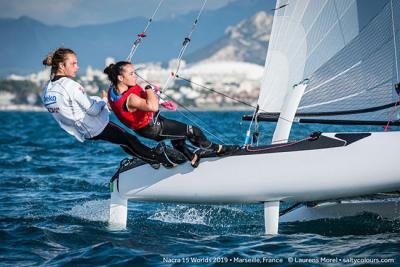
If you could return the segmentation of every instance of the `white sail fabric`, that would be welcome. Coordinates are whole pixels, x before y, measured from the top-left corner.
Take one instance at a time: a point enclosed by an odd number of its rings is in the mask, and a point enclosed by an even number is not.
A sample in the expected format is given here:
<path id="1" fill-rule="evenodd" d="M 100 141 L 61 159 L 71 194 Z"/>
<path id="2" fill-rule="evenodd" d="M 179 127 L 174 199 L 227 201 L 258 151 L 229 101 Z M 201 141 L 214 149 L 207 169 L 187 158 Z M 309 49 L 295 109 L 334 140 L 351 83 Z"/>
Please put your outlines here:
<path id="1" fill-rule="evenodd" d="M 400 121 L 399 89 L 395 91 L 395 85 L 400 82 L 400 1 L 396 0 L 328 0 L 324 1 L 296 0 L 282 0 L 277 2 L 271 41 L 266 60 L 265 73 L 259 100 L 260 109 L 265 112 L 266 116 L 270 113 L 280 113 L 287 92 L 296 84 L 308 78 L 308 85 L 300 103 L 296 116 L 299 118 L 306 117 L 316 120 L 332 121 L 350 123 L 383 124 L 386 120 Z"/>
<path id="2" fill-rule="evenodd" d="M 277 0 L 276 8 L 272 30 L 271 39 L 268 50 L 265 67 L 265 74 L 263 79 L 258 103 L 262 111 L 271 112 L 280 112 L 287 91 L 297 83 L 308 77 L 351 41 L 359 32 L 357 0 Z"/>
<path id="3" fill-rule="evenodd" d="M 396 120 L 400 119 L 397 110 L 394 114 L 393 107 L 399 97 L 393 85 L 399 82 L 399 68 L 398 64 L 400 57 L 399 53 L 400 5 L 400 1 L 379 1 L 384 7 L 379 7 L 370 19 L 363 18 L 367 23 L 353 40 L 310 76 L 310 82 L 300 104 L 298 112 L 305 115 L 313 113 L 331 120 L 380 121 L 385 121 L 389 119 Z M 360 1 L 359 5 L 369 3 Z M 336 116 L 326 116 L 330 113 Z"/>

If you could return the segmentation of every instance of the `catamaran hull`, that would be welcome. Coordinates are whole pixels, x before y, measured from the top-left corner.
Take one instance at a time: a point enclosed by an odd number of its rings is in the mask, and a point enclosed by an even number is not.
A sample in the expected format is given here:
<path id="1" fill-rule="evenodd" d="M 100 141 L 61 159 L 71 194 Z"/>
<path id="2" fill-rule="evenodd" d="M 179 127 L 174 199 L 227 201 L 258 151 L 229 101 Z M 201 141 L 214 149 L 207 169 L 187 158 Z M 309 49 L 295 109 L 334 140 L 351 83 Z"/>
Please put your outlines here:
<path id="1" fill-rule="evenodd" d="M 351 200 L 336 202 L 324 202 L 311 207 L 303 206 L 292 211 L 280 217 L 279 221 L 284 223 L 286 222 L 309 221 L 324 219 L 338 219 L 340 218 L 361 215 L 366 213 L 375 214 L 385 219 L 392 220 L 400 219 L 400 198 L 390 198 L 388 199 L 362 200 Z"/>
<path id="2" fill-rule="evenodd" d="M 148 164 L 120 172 L 118 182 L 113 183 L 114 191 L 121 199 L 132 199 L 142 201 L 199 203 L 253 203 L 275 201 L 316 201 L 330 199 L 345 198 L 382 192 L 394 191 L 400 189 L 400 167 L 398 155 L 400 151 L 400 132 L 389 132 L 385 133 L 372 133 L 368 136 L 344 146 L 318 149 L 234 156 L 219 158 L 208 158 L 202 159 L 200 166 L 195 170 L 187 163 L 171 169 L 162 168 L 154 171 Z M 329 133 L 322 136 L 340 140 L 335 137 L 335 133 Z"/>

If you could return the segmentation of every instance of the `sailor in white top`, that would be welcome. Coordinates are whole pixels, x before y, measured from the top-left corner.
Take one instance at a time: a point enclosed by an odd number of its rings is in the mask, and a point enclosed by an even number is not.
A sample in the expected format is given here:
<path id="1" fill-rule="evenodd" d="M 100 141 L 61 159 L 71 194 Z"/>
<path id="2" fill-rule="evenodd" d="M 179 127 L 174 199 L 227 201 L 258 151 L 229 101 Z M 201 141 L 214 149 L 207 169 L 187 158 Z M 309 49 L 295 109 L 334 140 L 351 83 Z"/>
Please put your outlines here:
<path id="1" fill-rule="evenodd" d="M 107 107 L 107 99 L 102 99 L 98 97 L 89 97 L 85 92 L 83 87 L 78 83 L 67 77 L 57 76 L 47 83 L 43 91 L 42 98 L 44 104 L 48 111 L 51 112 L 54 118 L 65 131 L 74 136 L 80 141 L 82 142 L 86 139 L 92 138 L 100 134 L 108 124 L 109 120 L 109 111 Z"/>
<path id="2" fill-rule="evenodd" d="M 171 155 L 166 156 L 167 150 L 164 145 L 154 149 L 150 148 L 144 145 L 133 135 L 127 132 L 117 125 L 109 121 L 109 111 L 107 105 L 106 91 L 102 91 L 102 98 L 94 96 L 88 96 L 82 86 L 70 78 L 76 77 L 76 73 L 79 69 L 75 53 L 71 49 L 63 48 L 59 48 L 50 54 L 43 60 L 43 64 L 47 66 L 51 66 L 51 75 L 52 79 L 45 85 L 42 95 L 42 100 L 47 110 L 51 113 L 62 129 L 75 137 L 82 142 L 86 140 L 104 140 L 115 144 L 119 144 L 128 154 L 138 157 L 155 167 L 159 167 L 160 163 L 167 167 L 171 167 L 175 164 L 170 161 Z"/>

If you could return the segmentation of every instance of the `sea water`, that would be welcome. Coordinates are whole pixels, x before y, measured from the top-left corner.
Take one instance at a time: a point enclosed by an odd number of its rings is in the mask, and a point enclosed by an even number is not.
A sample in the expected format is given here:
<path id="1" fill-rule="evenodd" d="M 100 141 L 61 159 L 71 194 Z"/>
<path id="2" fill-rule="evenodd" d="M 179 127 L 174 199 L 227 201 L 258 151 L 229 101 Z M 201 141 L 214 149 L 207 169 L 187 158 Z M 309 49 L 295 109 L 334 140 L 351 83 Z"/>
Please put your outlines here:
<path id="1" fill-rule="evenodd" d="M 354 217 L 309 222 L 281 223 L 279 236 L 264 236 L 263 205 L 192 205 L 157 203 L 129 202 L 128 225 L 125 231 L 114 231 L 108 228 L 107 222 L 109 214 L 109 180 L 117 169 L 119 163 L 126 155 L 119 147 L 102 141 L 79 142 L 64 132 L 48 113 L 14 112 L 0 112 L 0 266 L 30 266 L 34 265 L 53 266 L 169 266 L 177 264 L 192 266 L 210 266 L 214 265 L 231 266 L 261 266 L 265 264 L 296 265 L 344 265 L 353 266 L 382 263 L 386 266 L 400 264 L 400 222 L 386 220 L 370 213 Z M 200 125 L 207 135 L 216 142 L 243 144 L 249 122 L 241 122 L 241 116 L 250 112 L 224 112 L 164 113 L 165 116 Z M 292 138 L 299 140 L 318 130 L 329 131 L 344 130 L 339 126 L 312 126 L 295 126 Z M 260 127 L 260 145 L 270 142 L 274 124 L 264 122 Z M 156 143 L 141 139 L 152 147 Z M 382 130 L 376 127 L 361 130 Z M 351 131 L 359 129 L 354 126 Z M 264 171 L 268 173 L 268 165 Z"/>

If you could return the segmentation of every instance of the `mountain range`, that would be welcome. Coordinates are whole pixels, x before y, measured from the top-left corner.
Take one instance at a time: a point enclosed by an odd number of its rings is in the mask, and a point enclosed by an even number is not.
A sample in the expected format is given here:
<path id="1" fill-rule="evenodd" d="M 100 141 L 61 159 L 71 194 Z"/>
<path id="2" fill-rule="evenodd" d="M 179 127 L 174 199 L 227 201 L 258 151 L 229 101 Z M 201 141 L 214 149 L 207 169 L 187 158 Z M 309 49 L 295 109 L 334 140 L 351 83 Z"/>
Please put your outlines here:
<path id="1" fill-rule="evenodd" d="M 48 52 L 62 45 L 73 49 L 77 52 L 80 66 L 85 69 L 89 64 L 96 68 L 102 68 L 106 57 L 113 57 L 119 60 L 125 59 L 128 54 L 133 41 L 137 38 L 136 34 L 142 31 L 147 22 L 146 18 L 134 18 L 106 24 L 71 27 L 44 24 L 28 17 L 23 17 L 16 19 L 0 19 L 0 32 L 2 39 L 0 46 L 0 77 L 11 73 L 24 74 L 43 69 L 41 62 Z M 275 6 L 275 1 L 259 0 L 249 0 L 243 1 L 237 0 L 220 9 L 204 11 L 192 36 L 190 45 L 186 53 L 188 60 L 193 62 L 210 57 L 217 59 L 223 53 L 224 47 L 233 45 L 236 32 L 242 35 L 244 41 L 250 35 L 257 34 L 257 31 L 247 33 L 244 29 L 246 24 L 250 25 L 255 22 L 246 22 L 246 20 L 260 11 L 269 11 Z M 149 29 L 148 34 L 134 56 L 133 61 L 140 62 L 165 62 L 177 56 L 184 38 L 191 29 L 194 20 L 198 12 L 192 12 L 178 17 L 162 20 L 155 20 Z M 242 56 L 243 60 L 250 60 L 259 63 L 265 61 L 265 54 L 262 60 L 254 61 L 254 56 Z M 259 16 L 257 20 L 265 19 L 266 13 Z M 263 32 L 261 38 L 266 40 L 267 36 Z"/>
<path id="2" fill-rule="evenodd" d="M 250 62 L 262 65 L 264 64 L 272 27 L 273 16 L 264 11 L 261 11 L 249 19 L 243 20 L 236 25 L 228 27 L 225 31 L 224 36 L 204 48 L 198 50 L 187 56 L 187 62 L 208 61 L 239 61 Z"/>

